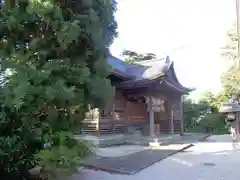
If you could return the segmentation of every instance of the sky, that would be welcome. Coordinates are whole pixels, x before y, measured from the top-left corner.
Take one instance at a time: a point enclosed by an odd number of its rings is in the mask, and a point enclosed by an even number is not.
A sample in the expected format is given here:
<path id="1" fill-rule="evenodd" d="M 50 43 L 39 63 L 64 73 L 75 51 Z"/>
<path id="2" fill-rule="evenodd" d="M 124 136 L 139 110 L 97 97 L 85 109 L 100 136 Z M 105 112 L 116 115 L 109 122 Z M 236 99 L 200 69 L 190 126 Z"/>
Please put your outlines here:
<path id="1" fill-rule="evenodd" d="M 226 68 L 226 61 L 220 56 L 221 49 L 226 43 L 226 38 L 227 32 L 233 25 L 235 18 L 235 0 L 147 0 L 118 0 L 118 10 L 116 13 L 116 18 L 118 25 L 118 30 L 119 36 L 115 40 L 111 48 L 112 54 L 118 57 L 124 49 L 129 50 L 133 50 L 139 52 L 151 52 L 161 57 L 169 55 L 171 60 L 174 61 L 175 70 L 179 80 L 184 86 L 197 88 L 192 96 L 197 98 L 200 93 L 209 89 L 216 93 L 221 89 L 220 79 L 220 75 Z"/>

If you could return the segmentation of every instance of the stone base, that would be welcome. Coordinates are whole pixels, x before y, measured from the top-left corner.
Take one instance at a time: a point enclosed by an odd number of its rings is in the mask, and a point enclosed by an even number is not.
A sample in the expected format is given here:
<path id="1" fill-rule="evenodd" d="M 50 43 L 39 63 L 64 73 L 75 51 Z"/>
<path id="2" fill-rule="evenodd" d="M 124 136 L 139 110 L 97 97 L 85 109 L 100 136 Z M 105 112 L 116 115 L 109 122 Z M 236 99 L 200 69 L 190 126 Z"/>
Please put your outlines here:
<path id="1" fill-rule="evenodd" d="M 84 140 L 88 141 L 92 144 L 97 147 L 106 147 L 120 145 L 131 145 L 158 146 L 162 143 L 167 142 L 174 140 L 180 140 L 181 138 L 179 134 L 173 134 L 175 135 L 169 134 L 161 134 L 157 135 L 157 133 L 154 137 L 144 136 L 140 134 L 135 134 L 131 135 L 127 134 L 120 134 L 118 135 L 104 135 L 100 136 L 86 135 L 76 135 L 75 138 L 80 140 Z"/>
<path id="2" fill-rule="evenodd" d="M 86 135 L 80 136 L 76 135 L 75 138 L 81 140 L 85 140 L 89 142 L 95 146 L 98 147 L 105 147 L 117 145 L 121 145 L 125 144 L 125 135 L 121 134 L 117 135 L 109 135 L 99 136 L 101 137 L 90 135 Z"/>
<path id="3" fill-rule="evenodd" d="M 149 142 L 149 146 L 152 147 L 158 147 L 163 143 L 169 142 L 174 140 L 175 141 L 182 139 L 180 138 L 182 137 L 178 134 L 166 134 L 168 135 L 164 134 L 166 135 L 155 135 L 154 137 L 150 137 Z"/>
<path id="4" fill-rule="evenodd" d="M 158 141 L 149 142 L 149 146 L 152 147 L 159 147 L 160 146 L 162 142 L 160 142 L 157 140 Z"/>

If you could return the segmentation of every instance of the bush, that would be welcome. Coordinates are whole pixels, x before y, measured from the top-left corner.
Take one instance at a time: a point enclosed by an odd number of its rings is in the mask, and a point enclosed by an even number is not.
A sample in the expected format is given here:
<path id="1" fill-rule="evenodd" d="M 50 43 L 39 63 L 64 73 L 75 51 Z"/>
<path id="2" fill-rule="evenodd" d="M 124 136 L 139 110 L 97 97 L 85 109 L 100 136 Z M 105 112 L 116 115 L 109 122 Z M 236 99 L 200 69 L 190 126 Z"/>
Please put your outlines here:
<path id="1" fill-rule="evenodd" d="M 19 113 L 3 105 L 0 108 L 1 109 L 0 116 L 0 170 L 1 178 L 6 179 L 17 180 L 26 178 L 28 175 L 28 169 L 32 168 L 37 164 L 37 160 L 34 155 L 42 148 L 41 132 L 38 127 L 35 121 L 30 120 L 21 117 Z"/>
<path id="2" fill-rule="evenodd" d="M 194 123 L 196 124 L 187 130 L 191 132 L 204 133 L 223 134 L 228 134 L 229 132 L 228 127 L 227 127 L 225 122 L 224 117 L 223 115 L 217 112 L 213 113 L 207 114 L 198 122 L 200 123 Z"/>
<path id="3" fill-rule="evenodd" d="M 67 132 L 63 133 L 60 133 L 59 140 L 59 145 L 53 145 L 45 149 L 41 150 L 37 156 L 40 160 L 40 164 L 43 168 L 44 166 L 44 171 L 48 173 L 50 179 L 56 178 L 59 176 L 65 176 L 75 171 L 77 171 L 77 168 L 81 165 L 83 161 L 87 156 L 91 155 L 93 151 L 92 146 L 85 141 L 81 141 L 74 139 L 73 135 L 70 133 L 65 133 Z"/>

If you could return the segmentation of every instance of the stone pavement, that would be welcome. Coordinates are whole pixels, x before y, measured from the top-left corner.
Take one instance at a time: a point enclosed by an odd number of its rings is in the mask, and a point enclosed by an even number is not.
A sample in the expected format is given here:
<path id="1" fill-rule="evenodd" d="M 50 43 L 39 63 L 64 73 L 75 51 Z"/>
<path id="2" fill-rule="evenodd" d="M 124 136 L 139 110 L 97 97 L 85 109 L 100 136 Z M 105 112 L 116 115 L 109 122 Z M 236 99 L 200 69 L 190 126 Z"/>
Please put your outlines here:
<path id="1" fill-rule="evenodd" d="M 125 145 L 123 146 L 116 146 L 101 148 L 97 148 L 96 151 L 96 156 L 103 157 L 120 157 L 127 156 L 131 154 L 135 153 L 149 149 L 150 148 L 146 146 L 136 145 Z"/>
<path id="2" fill-rule="evenodd" d="M 89 170 L 85 169 L 85 170 L 69 179 L 70 180 L 150 180 L 177 180 L 181 179 L 186 180 L 239 180 L 240 155 L 240 151 L 233 150 L 231 139 L 228 134 L 221 136 L 212 136 L 208 138 L 208 142 L 196 142 L 194 146 L 184 151 L 185 152 L 178 153 L 163 160 L 158 162 L 151 166 L 133 175 L 127 175 L 113 174 L 105 172 L 99 171 Z"/>
<path id="3" fill-rule="evenodd" d="M 104 157 L 95 157 L 91 158 L 85 163 L 85 167 L 101 170 L 114 173 L 130 174 L 134 174 L 147 167 L 161 160 L 182 150 L 191 146 L 191 144 L 182 144 L 184 145 L 180 145 L 174 147 L 176 148 L 165 146 L 158 148 L 152 149 L 146 149 L 146 150 L 134 153 L 127 156 L 110 158 Z"/>
<path id="4" fill-rule="evenodd" d="M 181 151 L 192 146 L 192 142 L 196 142 L 203 139 L 208 135 L 204 134 L 188 134 L 177 139 L 162 143 L 160 147 L 155 149 L 149 148 L 137 146 L 134 153 L 134 148 L 125 148 L 125 146 L 118 146 L 117 149 L 113 147 L 109 148 L 104 148 L 100 150 L 106 149 L 107 150 L 112 149 L 112 152 L 108 151 L 108 154 L 116 154 L 115 151 L 117 151 L 120 155 L 119 151 L 126 152 L 132 150 L 133 154 L 128 154 L 126 155 L 122 154 L 122 156 L 115 156 L 110 155 L 107 157 L 98 156 L 94 156 L 90 158 L 85 162 L 84 166 L 88 168 L 96 169 L 109 172 L 115 173 L 132 174 L 136 173 L 145 168 L 176 153 Z"/>

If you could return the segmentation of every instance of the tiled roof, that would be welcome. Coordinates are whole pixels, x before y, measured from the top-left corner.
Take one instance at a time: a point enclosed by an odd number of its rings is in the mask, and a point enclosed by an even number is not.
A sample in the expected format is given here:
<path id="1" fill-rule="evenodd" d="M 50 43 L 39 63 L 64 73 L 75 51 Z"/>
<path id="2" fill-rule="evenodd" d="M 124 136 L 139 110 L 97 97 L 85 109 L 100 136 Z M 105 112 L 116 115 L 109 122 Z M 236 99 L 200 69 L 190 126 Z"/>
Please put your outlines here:
<path id="1" fill-rule="evenodd" d="M 173 65 L 173 62 L 169 59 L 168 55 L 165 59 L 156 59 L 138 62 L 137 64 L 128 64 L 121 60 L 113 56 L 109 56 L 108 62 L 117 73 L 120 74 L 126 78 L 127 77 L 129 78 L 123 82 L 118 85 L 121 86 L 132 86 L 136 87 L 136 86 L 144 83 L 144 84 L 148 82 L 155 81 L 157 78 L 165 76 L 164 81 L 168 85 L 178 89 L 185 92 L 189 92 L 193 90 L 185 87 L 181 85 L 177 78 Z"/>
<path id="2" fill-rule="evenodd" d="M 112 68 L 121 72 L 124 74 L 127 74 L 127 70 L 128 64 L 124 62 L 124 61 L 117 58 L 113 56 L 109 56 L 108 59 L 108 64 L 112 66 Z"/>
<path id="3" fill-rule="evenodd" d="M 111 65 L 113 69 L 118 71 L 125 75 L 128 75 L 133 78 L 130 79 L 137 81 L 145 79 L 150 79 L 155 76 L 159 74 L 160 75 L 164 75 L 168 70 L 171 64 L 171 62 L 168 57 L 165 59 L 157 59 L 139 62 L 140 63 L 130 65 L 119 59 L 113 56 L 111 56 L 108 58 L 108 62 L 110 66 Z"/>

